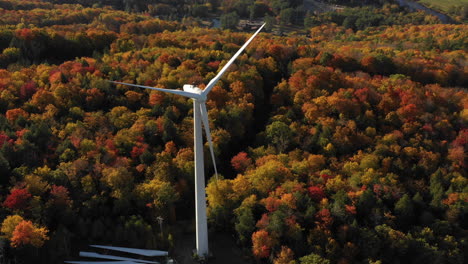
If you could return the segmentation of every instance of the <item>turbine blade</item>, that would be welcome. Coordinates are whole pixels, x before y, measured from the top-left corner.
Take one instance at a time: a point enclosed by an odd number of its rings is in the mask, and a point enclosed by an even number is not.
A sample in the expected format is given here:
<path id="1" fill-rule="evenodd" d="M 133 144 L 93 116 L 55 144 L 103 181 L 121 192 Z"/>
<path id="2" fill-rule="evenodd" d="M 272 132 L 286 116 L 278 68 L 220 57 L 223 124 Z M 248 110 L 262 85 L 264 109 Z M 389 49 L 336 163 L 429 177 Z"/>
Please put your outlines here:
<path id="1" fill-rule="evenodd" d="M 166 89 L 162 88 L 158 88 L 146 86 L 139 85 L 127 83 L 120 82 L 114 81 L 108 81 L 115 84 L 119 84 L 136 87 L 142 88 L 155 90 L 183 96 L 195 99 L 199 99 L 202 97 L 201 96 L 197 94 L 179 90 Z"/>
<path id="2" fill-rule="evenodd" d="M 85 257 L 99 259 L 111 260 L 118 261 L 129 261 L 133 263 L 144 263 L 155 264 L 159 264 L 158 262 L 152 261 L 142 260 L 131 258 L 115 256 L 110 255 L 100 254 L 92 252 L 84 252 L 83 251 L 79 252 L 79 254 L 80 257 Z"/>
<path id="3" fill-rule="evenodd" d="M 262 29 L 265 25 L 264 23 L 250 38 L 237 52 L 228 62 L 219 72 L 214 78 L 210 80 L 210 81 L 202 93 L 206 96 L 210 91 L 216 84 L 229 67 L 242 52 L 250 43 Z"/>
<path id="4" fill-rule="evenodd" d="M 209 126 L 208 115 L 205 102 L 200 104 L 201 116 L 202 122 L 205 129 L 205 133 L 208 141 L 211 154 L 211 156 L 214 167 L 215 172 L 216 180 L 218 180 L 218 174 L 215 159 L 212 140 Z"/>
<path id="5" fill-rule="evenodd" d="M 138 264 L 141 262 L 123 261 L 66 261 L 63 263 L 78 264 Z"/>
<path id="6" fill-rule="evenodd" d="M 166 251 L 153 250 L 143 249 L 134 248 L 120 247 L 109 246 L 97 245 L 90 245 L 90 247 L 98 248 L 116 251 L 139 255 L 144 256 L 151 257 L 164 256 L 168 256 L 168 252 Z"/>

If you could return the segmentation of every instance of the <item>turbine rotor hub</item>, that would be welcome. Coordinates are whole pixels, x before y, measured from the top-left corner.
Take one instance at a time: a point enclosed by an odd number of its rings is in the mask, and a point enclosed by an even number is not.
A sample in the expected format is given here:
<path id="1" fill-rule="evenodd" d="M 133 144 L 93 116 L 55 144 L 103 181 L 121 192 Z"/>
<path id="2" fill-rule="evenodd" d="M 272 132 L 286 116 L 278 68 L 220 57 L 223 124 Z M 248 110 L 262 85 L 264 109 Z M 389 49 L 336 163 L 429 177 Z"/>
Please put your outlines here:
<path id="1" fill-rule="evenodd" d="M 183 89 L 186 93 L 187 92 L 194 94 L 199 95 L 199 98 L 195 99 L 201 101 L 206 101 L 206 95 L 203 94 L 201 89 L 194 85 L 186 84 L 184 86 L 183 84 Z"/>

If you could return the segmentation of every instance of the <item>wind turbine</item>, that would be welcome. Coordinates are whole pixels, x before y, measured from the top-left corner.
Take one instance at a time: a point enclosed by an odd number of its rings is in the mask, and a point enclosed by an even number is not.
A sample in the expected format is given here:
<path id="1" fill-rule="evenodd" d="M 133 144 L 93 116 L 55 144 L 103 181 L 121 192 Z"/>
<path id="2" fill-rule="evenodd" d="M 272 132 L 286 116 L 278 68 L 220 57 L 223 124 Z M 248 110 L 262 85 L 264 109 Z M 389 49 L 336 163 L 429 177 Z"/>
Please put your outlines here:
<path id="1" fill-rule="evenodd" d="M 196 247 L 197 255 L 201 257 L 208 257 L 208 238 L 206 208 L 205 180 L 204 169 L 203 149 L 202 128 L 202 122 L 205 129 L 205 133 L 209 144 L 211 155 L 216 177 L 217 177 L 217 171 L 215 159 L 206 106 L 207 95 L 216 84 L 229 67 L 242 52 L 252 41 L 265 25 L 264 23 L 237 52 L 218 73 L 214 78 L 210 80 L 205 89 L 203 90 L 193 85 L 184 85 L 182 90 L 177 90 L 158 88 L 113 81 L 112 83 L 144 88 L 179 95 L 193 99 L 194 143 L 195 169 L 195 173 L 196 227 Z"/>

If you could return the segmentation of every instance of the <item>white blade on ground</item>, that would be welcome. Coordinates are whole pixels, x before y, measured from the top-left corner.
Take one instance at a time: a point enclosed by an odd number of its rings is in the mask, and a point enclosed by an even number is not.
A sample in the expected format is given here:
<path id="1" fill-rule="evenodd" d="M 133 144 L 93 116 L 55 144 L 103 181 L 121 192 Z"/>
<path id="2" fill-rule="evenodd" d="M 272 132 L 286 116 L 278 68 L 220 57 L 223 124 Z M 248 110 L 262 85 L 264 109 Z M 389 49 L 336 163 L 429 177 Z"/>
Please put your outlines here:
<path id="1" fill-rule="evenodd" d="M 112 83 L 125 85 L 142 88 L 156 90 L 158 91 L 170 93 L 183 96 L 186 97 L 197 99 L 201 98 L 200 95 L 193 93 L 188 92 L 179 90 L 166 89 L 162 88 L 158 88 L 146 86 L 139 85 L 126 83 L 114 81 L 108 81 Z"/>
<path id="2" fill-rule="evenodd" d="M 205 129 L 205 133 L 208 141 L 211 154 L 212 160 L 214 167 L 215 172 L 216 180 L 218 180 L 218 175 L 217 170 L 214 153 L 212 140 L 209 125 L 208 115 L 205 102 L 200 104 L 201 116 L 202 122 Z"/>
<path id="3" fill-rule="evenodd" d="M 65 261 L 65 263 L 78 264 L 138 264 L 138 263 L 130 261 Z"/>
<path id="4" fill-rule="evenodd" d="M 79 255 L 81 257 L 85 257 L 101 259 L 115 260 L 126 261 L 130 261 L 140 263 L 149 263 L 156 264 L 157 262 L 152 261 L 142 260 L 131 258 L 122 257 L 109 255 L 95 253 L 93 252 L 80 252 Z"/>
<path id="5" fill-rule="evenodd" d="M 89 245 L 92 247 L 105 249 L 123 252 L 135 254 L 145 256 L 151 257 L 162 256 L 168 256 L 168 252 L 166 251 L 153 250 L 143 249 L 133 248 L 119 247 L 109 246 L 93 245 Z"/>
<path id="6" fill-rule="evenodd" d="M 213 79 L 211 79 L 202 93 L 206 96 L 210 91 L 216 84 L 229 67 L 235 60 L 257 35 L 265 25 L 264 23 L 250 38 L 237 52 L 228 62 L 219 72 Z"/>

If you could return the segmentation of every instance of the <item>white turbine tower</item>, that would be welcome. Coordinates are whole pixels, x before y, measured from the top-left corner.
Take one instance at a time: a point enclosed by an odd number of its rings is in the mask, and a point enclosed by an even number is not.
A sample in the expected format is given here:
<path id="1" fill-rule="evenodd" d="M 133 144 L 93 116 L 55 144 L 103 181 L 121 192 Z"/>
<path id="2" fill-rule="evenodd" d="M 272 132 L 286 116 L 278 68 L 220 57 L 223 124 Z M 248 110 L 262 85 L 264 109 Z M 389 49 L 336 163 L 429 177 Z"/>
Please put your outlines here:
<path id="1" fill-rule="evenodd" d="M 194 129 L 194 145 L 195 167 L 195 178 L 196 222 L 196 245 L 197 255 L 202 257 L 208 255 L 208 234 L 207 227 L 206 204 L 205 184 L 204 165 L 203 150 L 202 127 L 202 122 L 205 129 L 205 132 L 210 149 L 212 161 L 214 165 L 215 173 L 217 178 L 217 171 L 210 130 L 206 105 L 207 95 L 216 84 L 228 68 L 257 35 L 265 25 L 264 23 L 237 52 L 219 72 L 208 84 L 204 90 L 192 85 L 184 85 L 183 90 L 175 90 L 151 87 L 113 81 L 112 83 L 150 89 L 179 95 L 193 99 Z"/>

